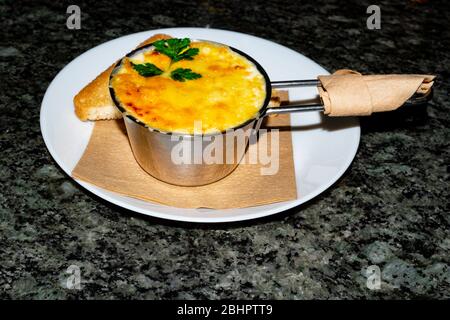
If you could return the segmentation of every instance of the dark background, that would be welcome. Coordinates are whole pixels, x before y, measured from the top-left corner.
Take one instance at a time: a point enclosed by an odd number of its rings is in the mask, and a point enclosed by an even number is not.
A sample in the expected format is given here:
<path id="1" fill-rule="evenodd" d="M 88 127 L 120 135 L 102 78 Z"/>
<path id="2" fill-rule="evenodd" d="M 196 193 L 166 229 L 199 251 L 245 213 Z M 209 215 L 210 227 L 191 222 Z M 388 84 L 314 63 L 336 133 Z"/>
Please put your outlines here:
<path id="1" fill-rule="evenodd" d="M 1 1 L 0 86 L 0 299 L 91 298 L 209 298 L 341 299 L 346 298 L 450 298 L 449 169 L 449 124 L 450 6 L 448 1 L 262 1 L 72 1 Z M 220 28 L 256 35 L 292 48 L 314 60 L 331 72 L 341 68 L 351 68 L 364 73 L 422 73 L 438 75 L 433 101 L 426 107 L 406 109 L 361 119 L 362 133 L 360 148 L 350 169 L 333 187 L 305 205 L 267 219 L 237 224 L 207 226 L 182 224 L 147 218 L 111 205 L 83 190 L 61 171 L 46 150 L 39 128 L 39 109 L 45 90 L 57 72 L 78 55 L 103 42 L 131 33 L 154 29 L 185 26 Z M 65 289 L 66 269 L 71 263 L 81 267 L 82 290 Z M 367 289 L 365 271 L 368 265 L 378 265 L 382 272 L 382 289 L 377 291 Z M 381 6 L 381 30 L 368 30 L 366 9 L 371 3 Z M 81 30 L 68 30 L 66 8 L 71 3 L 81 7 Z"/>

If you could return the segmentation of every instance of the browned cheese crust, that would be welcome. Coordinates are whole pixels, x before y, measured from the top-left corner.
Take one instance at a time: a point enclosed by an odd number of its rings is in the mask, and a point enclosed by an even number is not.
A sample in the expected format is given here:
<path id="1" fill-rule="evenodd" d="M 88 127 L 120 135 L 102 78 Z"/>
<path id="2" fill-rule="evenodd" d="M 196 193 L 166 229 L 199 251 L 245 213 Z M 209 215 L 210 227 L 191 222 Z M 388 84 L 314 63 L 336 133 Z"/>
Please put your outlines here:
<path id="1" fill-rule="evenodd" d="M 110 74 L 114 67 L 114 64 L 113 64 L 82 89 L 74 98 L 75 113 L 81 121 L 94 120 L 103 120 L 118 119 L 122 117 L 121 113 L 115 106 L 110 96 L 108 87 Z M 172 38 L 168 35 L 162 34 L 156 34 L 138 45 L 138 47 L 152 43 L 158 40 Z"/>

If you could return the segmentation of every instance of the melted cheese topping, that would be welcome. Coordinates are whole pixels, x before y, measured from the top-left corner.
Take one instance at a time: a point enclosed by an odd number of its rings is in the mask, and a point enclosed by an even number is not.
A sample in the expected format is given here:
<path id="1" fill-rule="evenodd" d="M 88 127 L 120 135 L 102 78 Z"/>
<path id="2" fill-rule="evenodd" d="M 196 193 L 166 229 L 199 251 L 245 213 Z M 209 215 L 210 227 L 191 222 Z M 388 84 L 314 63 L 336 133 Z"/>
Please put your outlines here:
<path id="1" fill-rule="evenodd" d="M 199 49 L 199 53 L 190 60 L 183 60 L 171 63 L 171 59 L 165 55 L 154 51 L 142 52 L 131 58 L 126 58 L 121 68 L 112 79 L 112 84 L 116 97 L 128 113 L 150 127 L 166 132 L 189 133 L 208 133 L 226 130 L 237 126 L 254 117 L 262 106 L 266 97 L 265 80 L 253 63 L 225 46 L 206 42 L 191 42 L 190 47 Z M 132 66 L 130 61 L 136 64 L 143 63 L 152 63 L 165 72 L 161 76 L 145 77 L 141 76 Z M 201 74 L 201 78 L 182 82 L 171 79 L 170 72 L 178 68 L 189 68 L 193 72 Z"/>

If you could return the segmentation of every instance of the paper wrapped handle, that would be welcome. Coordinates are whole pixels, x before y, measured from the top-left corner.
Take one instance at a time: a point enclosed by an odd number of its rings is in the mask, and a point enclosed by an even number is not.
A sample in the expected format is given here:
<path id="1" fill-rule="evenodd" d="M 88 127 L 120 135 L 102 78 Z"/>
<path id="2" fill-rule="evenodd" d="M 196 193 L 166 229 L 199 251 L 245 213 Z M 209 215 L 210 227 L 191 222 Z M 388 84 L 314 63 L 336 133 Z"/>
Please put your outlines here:
<path id="1" fill-rule="evenodd" d="M 321 93 L 320 98 L 320 102 L 316 103 L 302 103 L 288 104 L 283 106 L 271 107 L 266 108 L 263 116 L 274 114 L 279 114 L 295 112 L 324 111 L 328 116 L 341 116 L 368 115 L 372 113 L 372 109 L 361 111 L 361 108 L 352 108 L 347 114 L 343 113 L 337 114 L 330 112 L 330 108 L 325 105 Z M 434 76 L 430 76 L 424 86 L 420 86 L 416 90 L 415 94 L 405 101 L 401 106 L 412 106 L 425 104 L 433 97 L 433 89 L 432 87 Z M 277 81 L 271 82 L 272 89 L 276 89 L 298 87 L 315 86 L 319 88 L 319 93 L 323 92 L 322 83 L 319 79 L 309 79 L 307 80 L 293 80 Z M 361 75 L 355 71 L 349 70 L 341 70 L 335 73 L 336 75 L 343 74 L 348 74 Z M 395 106 L 394 110 L 400 106 Z M 379 110 L 383 112 L 388 110 Z M 363 114 L 358 114 L 359 112 Z"/>

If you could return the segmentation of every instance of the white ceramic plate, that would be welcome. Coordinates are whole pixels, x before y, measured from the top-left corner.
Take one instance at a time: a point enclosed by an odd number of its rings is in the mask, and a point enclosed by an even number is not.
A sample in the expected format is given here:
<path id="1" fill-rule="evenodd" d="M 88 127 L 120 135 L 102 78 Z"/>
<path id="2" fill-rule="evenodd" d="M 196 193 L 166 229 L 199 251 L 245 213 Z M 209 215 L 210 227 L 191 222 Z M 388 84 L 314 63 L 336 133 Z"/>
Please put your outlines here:
<path id="1" fill-rule="evenodd" d="M 222 42 L 245 52 L 257 60 L 269 74 L 271 80 L 313 79 L 320 74 L 329 74 L 321 66 L 297 52 L 270 41 L 245 34 L 221 30 L 197 28 L 172 28 L 142 32 L 122 37 L 102 44 L 86 52 L 75 59 L 59 72 L 48 88 L 42 103 L 40 117 L 41 131 L 48 150 L 62 169 L 69 175 L 84 152 L 93 128 L 93 123 L 81 122 L 74 114 L 72 100 L 75 94 L 107 67 L 131 50 L 140 42 L 156 33 L 165 33 L 177 37 L 187 37 Z M 82 181 L 76 180 L 80 185 L 98 196 L 117 205 L 143 214 L 167 219 L 194 222 L 225 222 L 252 219 L 277 213 L 299 205 L 313 198 L 331 186 L 345 171 L 352 162 L 358 147 L 360 136 L 359 121 L 355 118 L 327 118 L 316 112 L 291 115 L 295 171 L 298 194 L 297 200 L 247 208 L 222 210 L 202 209 L 181 209 L 135 199 L 111 192 Z M 317 94 L 317 88 L 290 89 L 291 100 L 315 98 Z"/>

